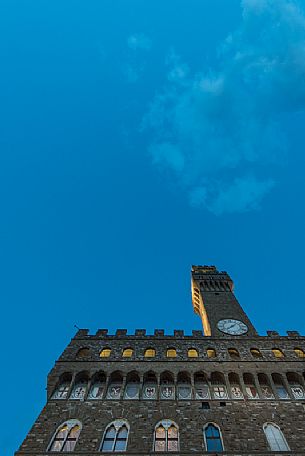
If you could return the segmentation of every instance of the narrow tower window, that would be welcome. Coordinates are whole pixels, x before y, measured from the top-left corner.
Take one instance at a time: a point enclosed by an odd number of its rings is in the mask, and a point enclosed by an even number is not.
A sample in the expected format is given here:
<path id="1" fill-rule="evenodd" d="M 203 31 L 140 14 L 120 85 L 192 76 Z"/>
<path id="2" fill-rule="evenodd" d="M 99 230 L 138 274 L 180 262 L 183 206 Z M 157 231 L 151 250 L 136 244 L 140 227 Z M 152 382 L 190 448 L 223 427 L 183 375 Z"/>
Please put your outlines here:
<path id="1" fill-rule="evenodd" d="M 272 350 L 274 357 L 279 358 L 283 358 L 284 356 L 284 354 L 280 349 L 274 348 Z"/>
<path id="2" fill-rule="evenodd" d="M 58 452 L 73 452 L 81 430 L 81 423 L 76 420 L 69 420 L 60 426 L 53 437 L 50 445 L 47 451 Z"/>
<path id="3" fill-rule="evenodd" d="M 123 355 L 121 355 L 125 358 L 129 358 L 133 356 L 133 349 L 131 348 L 127 348 L 123 350 Z"/>
<path id="4" fill-rule="evenodd" d="M 262 358 L 262 355 L 259 349 L 255 348 L 251 348 L 250 353 L 251 351 L 251 355 L 254 357 L 252 358 Z"/>
<path id="5" fill-rule="evenodd" d="M 86 347 L 84 347 L 80 349 L 79 350 L 77 353 L 77 357 L 80 358 L 85 358 L 89 356 L 90 354 L 90 349 Z"/>
<path id="6" fill-rule="evenodd" d="M 167 349 L 167 354 L 166 354 L 168 358 L 175 358 L 177 356 L 176 349 L 172 348 L 168 348 L 170 349 Z"/>
<path id="7" fill-rule="evenodd" d="M 147 358 L 151 358 L 155 357 L 156 353 L 154 348 L 147 348 L 145 351 L 144 356 Z"/>
<path id="8" fill-rule="evenodd" d="M 105 348 L 101 350 L 100 355 L 101 358 L 106 358 L 110 357 L 111 353 L 111 349 L 109 348 Z"/>
<path id="9" fill-rule="evenodd" d="M 198 351 L 196 349 L 192 348 L 188 350 L 188 357 L 191 358 L 197 358 L 198 356 Z"/>
<path id="10" fill-rule="evenodd" d="M 216 357 L 216 353 L 215 349 L 211 348 L 208 348 L 207 350 L 207 354 L 208 358 L 214 358 Z"/>
<path id="11" fill-rule="evenodd" d="M 239 359 L 240 357 L 238 350 L 234 348 L 229 348 L 228 351 L 229 354 L 232 359 Z"/>
<path id="12" fill-rule="evenodd" d="M 305 353 L 302 349 L 298 348 L 295 348 L 294 351 L 296 355 L 300 358 L 305 358 Z"/>

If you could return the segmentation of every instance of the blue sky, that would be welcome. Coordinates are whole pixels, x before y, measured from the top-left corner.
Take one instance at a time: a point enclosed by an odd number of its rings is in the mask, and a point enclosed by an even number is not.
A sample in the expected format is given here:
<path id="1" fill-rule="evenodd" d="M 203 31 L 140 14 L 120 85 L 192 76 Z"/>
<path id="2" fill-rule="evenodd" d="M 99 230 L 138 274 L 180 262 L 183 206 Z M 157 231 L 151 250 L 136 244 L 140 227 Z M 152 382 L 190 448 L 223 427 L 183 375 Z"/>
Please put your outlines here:
<path id="1" fill-rule="evenodd" d="M 303 2 L 280 0 L 156 0 L 29 1 L 2 0 L 0 7 L 0 230 L 2 329 L 2 392 L 0 449 L 9 456 L 19 445 L 44 404 L 47 373 L 75 332 L 74 324 L 91 329 L 146 328 L 150 334 L 154 328 L 200 330 L 200 320 L 193 314 L 190 293 L 190 264 L 214 264 L 232 274 L 238 299 L 262 335 L 267 329 L 304 331 L 304 217 L 305 6 Z"/>

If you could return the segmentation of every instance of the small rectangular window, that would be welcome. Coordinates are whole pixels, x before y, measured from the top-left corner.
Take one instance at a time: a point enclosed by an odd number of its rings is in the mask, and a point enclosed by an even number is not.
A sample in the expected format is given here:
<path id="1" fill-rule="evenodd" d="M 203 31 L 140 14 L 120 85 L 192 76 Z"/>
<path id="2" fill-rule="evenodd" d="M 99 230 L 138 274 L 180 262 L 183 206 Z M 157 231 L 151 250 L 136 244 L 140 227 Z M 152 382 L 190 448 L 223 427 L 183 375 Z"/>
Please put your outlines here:
<path id="1" fill-rule="evenodd" d="M 218 404 L 222 407 L 225 407 L 226 406 L 226 402 L 220 402 L 220 404 Z"/>
<path id="2" fill-rule="evenodd" d="M 202 402 L 202 409 L 206 409 L 206 410 L 210 409 L 210 405 L 209 402 Z"/>

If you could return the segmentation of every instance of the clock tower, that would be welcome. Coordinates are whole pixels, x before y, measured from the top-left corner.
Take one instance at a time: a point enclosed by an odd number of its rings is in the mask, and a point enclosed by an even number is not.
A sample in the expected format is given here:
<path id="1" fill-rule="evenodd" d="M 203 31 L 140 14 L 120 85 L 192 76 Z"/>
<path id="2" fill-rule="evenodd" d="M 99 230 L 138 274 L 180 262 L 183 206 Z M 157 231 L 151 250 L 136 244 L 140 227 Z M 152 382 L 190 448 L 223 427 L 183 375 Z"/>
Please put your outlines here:
<path id="1" fill-rule="evenodd" d="M 201 317 L 205 336 L 228 337 L 241 336 L 246 337 L 253 336 L 257 336 L 257 332 L 239 303 L 236 298 L 233 292 L 233 282 L 229 275 L 225 272 L 219 272 L 215 266 L 192 266 L 192 301 L 195 312 Z"/>

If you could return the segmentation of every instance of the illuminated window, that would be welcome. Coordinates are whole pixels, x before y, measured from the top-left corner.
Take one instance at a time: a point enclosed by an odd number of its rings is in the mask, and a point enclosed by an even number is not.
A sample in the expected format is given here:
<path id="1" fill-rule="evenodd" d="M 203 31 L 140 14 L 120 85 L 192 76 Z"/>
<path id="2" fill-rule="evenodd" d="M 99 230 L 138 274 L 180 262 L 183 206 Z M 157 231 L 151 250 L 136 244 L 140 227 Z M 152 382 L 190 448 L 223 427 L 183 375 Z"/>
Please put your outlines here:
<path id="1" fill-rule="evenodd" d="M 77 353 L 77 357 L 81 357 L 82 358 L 88 357 L 90 353 L 90 349 L 88 348 L 81 348 Z"/>
<path id="2" fill-rule="evenodd" d="M 173 358 L 177 356 L 176 349 L 172 348 L 168 349 L 167 350 L 166 356 L 169 358 Z"/>
<path id="3" fill-rule="evenodd" d="M 283 434 L 278 426 L 272 423 L 266 423 L 263 428 L 266 437 L 271 451 L 289 451 L 290 449 L 285 438 Z"/>
<path id="4" fill-rule="evenodd" d="M 279 349 L 274 348 L 273 350 L 272 348 L 273 355 L 277 358 L 282 358 L 284 357 L 284 353 Z"/>
<path id="5" fill-rule="evenodd" d="M 100 357 L 102 358 L 106 358 L 109 357 L 111 353 L 111 349 L 109 348 L 104 348 L 100 353 Z"/>
<path id="6" fill-rule="evenodd" d="M 220 431 L 219 427 L 212 423 L 209 423 L 205 426 L 204 431 L 204 437 L 206 449 L 209 452 L 220 452 L 224 450 Z"/>
<path id="7" fill-rule="evenodd" d="M 235 359 L 240 358 L 240 356 L 238 350 L 234 348 L 230 348 L 229 347 L 228 352 L 231 358 Z"/>
<path id="8" fill-rule="evenodd" d="M 132 357 L 133 353 L 133 349 L 131 348 L 127 348 L 123 350 L 123 357 L 130 358 L 128 357 Z"/>
<path id="9" fill-rule="evenodd" d="M 151 348 L 147 348 L 149 349 L 146 349 L 144 355 L 146 358 L 150 358 L 155 357 L 156 354 L 155 349 Z"/>
<path id="10" fill-rule="evenodd" d="M 116 420 L 110 424 L 106 429 L 101 446 L 100 451 L 109 452 L 121 452 L 126 451 L 128 437 L 129 431 L 129 427 L 128 423 L 124 420 Z"/>
<path id="11" fill-rule="evenodd" d="M 188 357 L 193 358 L 197 358 L 198 356 L 198 351 L 195 349 L 189 349 L 188 352 Z"/>
<path id="12" fill-rule="evenodd" d="M 73 452 L 81 430 L 81 423 L 76 420 L 70 420 L 61 425 L 60 427 L 56 432 L 52 439 L 51 443 L 49 446 L 48 451 L 57 452 Z"/>
<path id="13" fill-rule="evenodd" d="M 215 349 L 211 348 L 208 348 L 207 350 L 207 354 L 208 358 L 214 358 L 216 357 L 216 353 Z"/>
<path id="14" fill-rule="evenodd" d="M 262 358 L 262 354 L 261 354 L 260 350 L 256 349 L 257 348 L 252 348 L 250 351 L 252 356 L 255 358 Z"/>
<path id="15" fill-rule="evenodd" d="M 294 351 L 296 355 L 300 358 L 305 358 L 305 353 L 302 349 L 298 348 L 295 348 Z"/>
<path id="16" fill-rule="evenodd" d="M 179 434 L 178 427 L 173 421 L 165 419 L 158 423 L 155 429 L 154 438 L 154 452 L 170 452 L 174 451 L 175 452 L 179 451 Z"/>

